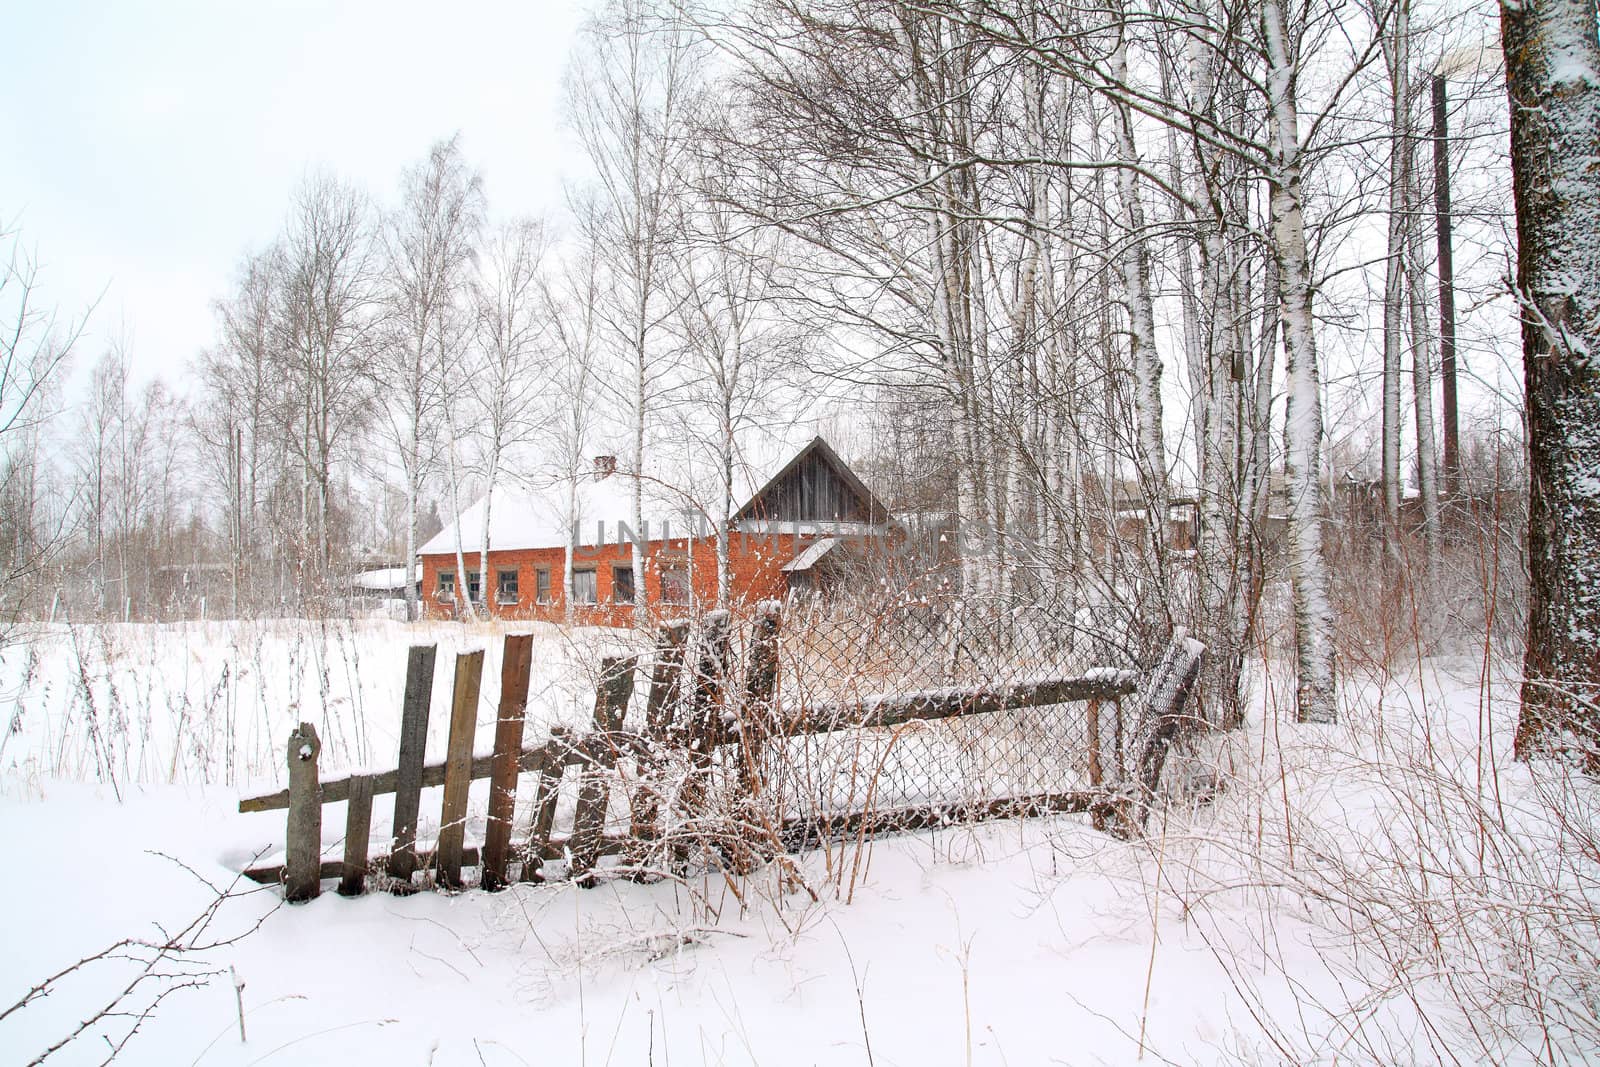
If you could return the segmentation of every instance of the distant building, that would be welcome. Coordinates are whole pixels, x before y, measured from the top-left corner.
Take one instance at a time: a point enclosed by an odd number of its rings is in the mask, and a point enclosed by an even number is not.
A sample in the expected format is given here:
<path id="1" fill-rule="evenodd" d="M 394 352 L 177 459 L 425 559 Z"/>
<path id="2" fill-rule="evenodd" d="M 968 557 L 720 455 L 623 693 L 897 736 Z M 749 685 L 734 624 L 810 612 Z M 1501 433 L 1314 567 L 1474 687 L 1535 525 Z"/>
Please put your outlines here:
<path id="1" fill-rule="evenodd" d="M 616 470 L 615 457 L 600 456 L 591 473 L 535 496 L 494 493 L 490 514 L 488 573 L 479 571 L 485 500 L 480 500 L 421 547 L 423 600 L 429 616 L 456 617 L 463 595 L 481 610 L 500 617 L 557 621 L 567 616 L 564 568 L 571 543 L 573 618 L 580 623 L 630 626 L 637 597 L 631 564 L 633 540 L 642 544 L 648 603 L 657 615 L 668 616 L 717 601 L 716 530 L 707 519 L 682 509 L 647 508 L 642 529 L 630 530 L 634 481 Z M 794 456 L 736 511 L 727 530 L 731 601 L 742 603 L 824 588 L 848 569 L 847 562 L 872 551 L 889 537 L 892 518 L 880 501 L 819 436 Z M 576 495 L 575 515 L 568 495 Z"/>

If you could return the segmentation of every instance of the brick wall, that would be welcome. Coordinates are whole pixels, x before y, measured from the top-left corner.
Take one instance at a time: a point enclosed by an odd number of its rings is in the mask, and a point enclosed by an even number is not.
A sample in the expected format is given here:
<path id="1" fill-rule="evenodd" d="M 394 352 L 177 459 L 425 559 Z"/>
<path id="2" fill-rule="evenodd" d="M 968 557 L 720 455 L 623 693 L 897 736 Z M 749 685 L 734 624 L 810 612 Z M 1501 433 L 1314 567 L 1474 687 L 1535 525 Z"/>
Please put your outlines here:
<path id="1" fill-rule="evenodd" d="M 564 548 L 548 548 L 512 551 L 490 551 L 488 573 L 483 579 L 481 605 L 494 617 L 562 621 L 566 612 L 563 579 Z M 781 568 L 816 538 L 789 534 L 755 535 L 734 533 L 729 540 L 730 587 L 733 601 L 748 603 L 784 595 L 786 584 Z M 689 564 L 695 605 L 707 607 L 716 603 L 716 548 L 714 540 L 676 540 L 647 542 L 644 575 L 652 616 L 669 617 L 687 607 L 662 603 L 662 569 L 664 565 Z M 633 605 L 616 603 L 615 567 L 631 562 L 631 546 L 614 544 L 578 549 L 574 556 L 574 570 L 593 568 L 596 573 L 597 604 L 575 606 L 575 621 L 581 624 L 627 626 L 633 623 Z M 458 603 L 439 597 L 439 574 L 457 572 L 454 554 L 422 556 L 422 595 L 427 617 L 456 618 Z M 516 569 L 518 598 L 512 603 L 499 603 L 496 595 L 498 571 Z M 537 569 L 548 569 L 550 594 L 548 603 L 535 602 Z M 465 559 L 468 572 L 479 570 L 479 554 L 471 552 Z M 456 575 L 457 596 L 465 590 L 466 582 Z"/>

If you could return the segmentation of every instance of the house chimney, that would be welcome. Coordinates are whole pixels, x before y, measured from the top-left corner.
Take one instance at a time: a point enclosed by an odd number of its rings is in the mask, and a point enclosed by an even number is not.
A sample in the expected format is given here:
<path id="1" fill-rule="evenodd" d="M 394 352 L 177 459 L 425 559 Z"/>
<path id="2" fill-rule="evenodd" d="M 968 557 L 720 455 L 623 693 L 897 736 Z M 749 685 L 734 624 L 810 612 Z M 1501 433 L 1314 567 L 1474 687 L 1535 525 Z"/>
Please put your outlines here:
<path id="1" fill-rule="evenodd" d="M 616 469 L 616 455 L 599 455 L 594 458 L 594 478 L 596 482 L 603 480 L 614 473 Z"/>

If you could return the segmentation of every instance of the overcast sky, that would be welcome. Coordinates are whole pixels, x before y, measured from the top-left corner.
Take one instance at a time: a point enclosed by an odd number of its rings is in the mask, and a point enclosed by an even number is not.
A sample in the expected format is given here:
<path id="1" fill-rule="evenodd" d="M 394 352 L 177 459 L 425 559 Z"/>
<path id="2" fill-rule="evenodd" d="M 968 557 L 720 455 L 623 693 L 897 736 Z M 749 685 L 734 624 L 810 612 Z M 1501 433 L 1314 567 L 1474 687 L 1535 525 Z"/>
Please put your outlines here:
<path id="1" fill-rule="evenodd" d="M 181 387 L 187 364 L 212 335 L 211 300 L 222 294 L 242 254 L 271 240 L 283 220 L 292 189 L 309 167 L 327 165 L 385 201 L 393 198 L 402 167 L 422 156 L 431 142 L 460 129 L 466 155 L 484 171 L 493 214 L 560 212 L 562 156 L 571 146 L 560 124 L 560 81 L 584 7 L 580 0 L 320 2 L 197 0 L 95 4 L 74 0 L 3 0 L 0 4 L 0 222 L 17 222 L 44 265 L 45 298 L 68 312 L 105 293 L 78 361 L 78 378 L 111 338 L 125 333 L 138 375 L 160 374 Z"/>

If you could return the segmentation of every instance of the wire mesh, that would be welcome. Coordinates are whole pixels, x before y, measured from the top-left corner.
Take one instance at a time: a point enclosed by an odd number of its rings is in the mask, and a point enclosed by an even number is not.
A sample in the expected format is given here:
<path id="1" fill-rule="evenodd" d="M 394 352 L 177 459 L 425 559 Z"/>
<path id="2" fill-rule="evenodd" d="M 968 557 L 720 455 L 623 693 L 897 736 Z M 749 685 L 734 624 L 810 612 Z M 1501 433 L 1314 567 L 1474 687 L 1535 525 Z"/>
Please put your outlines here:
<path id="1" fill-rule="evenodd" d="M 1122 750 L 1120 697 L 1130 686 L 1127 674 L 1105 674 L 1100 699 L 1053 699 L 1064 680 L 1097 676 L 1089 658 L 1105 654 L 1105 645 L 1084 641 L 1056 605 L 1039 598 L 1023 606 L 979 598 L 857 594 L 705 614 L 662 627 L 656 650 L 636 660 L 634 696 L 620 729 L 612 729 L 607 759 L 589 764 L 573 779 L 609 782 L 604 823 L 607 835 L 630 838 L 628 862 L 641 869 L 681 868 L 708 847 L 726 859 L 749 852 L 750 843 L 815 839 L 804 827 L 843 826 L 843 821 L 918 812 L 925 826 L 1007 800 L 1085 793 L 1117 778 Z M 577 780 L 563 786 L 562 815 L 576 806 Z"/>

